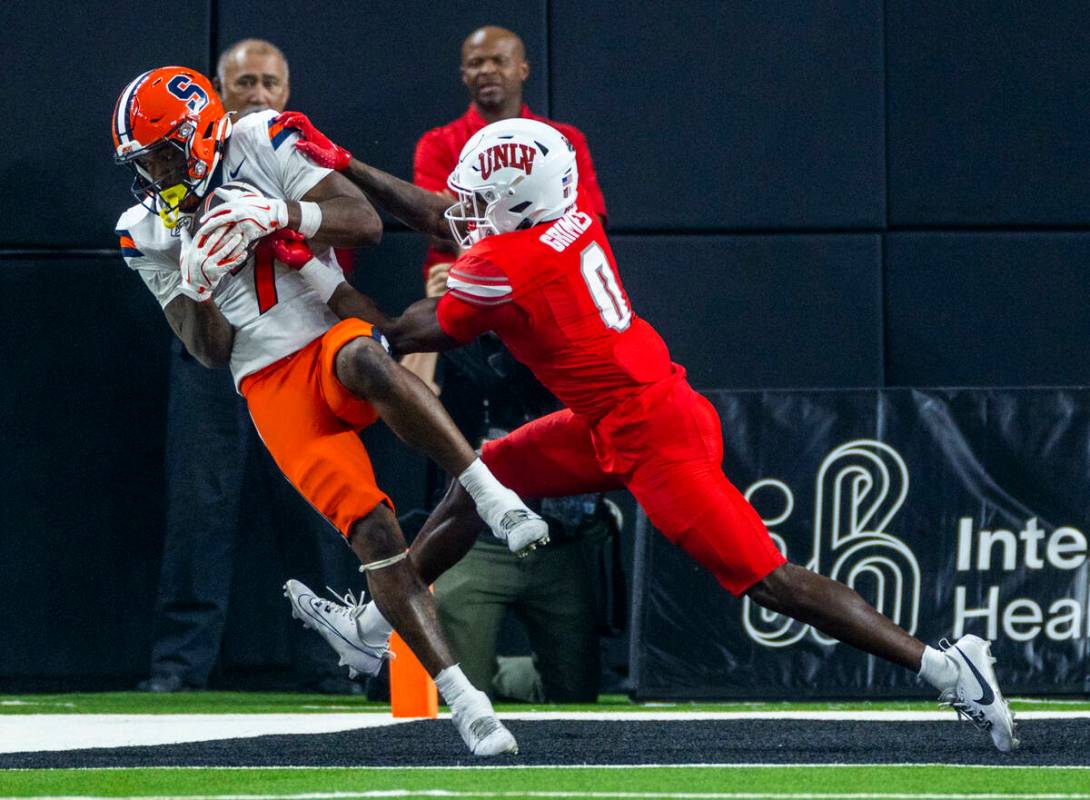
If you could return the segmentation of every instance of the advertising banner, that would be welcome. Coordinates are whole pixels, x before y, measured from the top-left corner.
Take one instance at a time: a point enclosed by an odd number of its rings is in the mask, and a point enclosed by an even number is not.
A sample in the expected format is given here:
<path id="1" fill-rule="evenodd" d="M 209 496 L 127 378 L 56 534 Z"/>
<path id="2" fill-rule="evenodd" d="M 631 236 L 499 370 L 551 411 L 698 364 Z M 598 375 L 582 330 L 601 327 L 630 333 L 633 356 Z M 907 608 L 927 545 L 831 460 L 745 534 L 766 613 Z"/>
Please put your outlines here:
<path id="1" fill-rule="evenodd" d="M 778 546 L 792 561 L 850 585 L 897 623 L 930 645 L 971 632 L 992 640 L 999 678 L 1007 693 L 1083 693 L 1090 690 L 1088 567 L 1090 521 L 1090 389 L 895 389 L 706 393 L 724 420 L 724 472 L 759 511 Z M 932 696 L 934 692 L 909 672 L 829 639 L 815 630 L 729 595 L 700 567 L 654 531 L 645 518 L 639 521 L 632 629 L 632 668 L 637 698 L 695 698 Z"/>

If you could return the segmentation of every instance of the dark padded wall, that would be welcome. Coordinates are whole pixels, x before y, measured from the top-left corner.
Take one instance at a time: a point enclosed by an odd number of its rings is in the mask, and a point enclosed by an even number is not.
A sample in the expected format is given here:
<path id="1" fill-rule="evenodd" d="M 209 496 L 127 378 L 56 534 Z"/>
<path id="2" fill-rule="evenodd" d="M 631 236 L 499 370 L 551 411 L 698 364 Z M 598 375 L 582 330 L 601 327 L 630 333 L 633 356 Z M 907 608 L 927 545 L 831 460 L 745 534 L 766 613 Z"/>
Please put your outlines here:
<path id="1" fill-rule="evenodd" d="M 1087 27 L 1087 4 L 1078 0 L 1053 0 L 1043 5 L 1014 0 L 888 0 L 887 6 L 890 219 L 893 224 L 919 226 L 1084 225 L 1090 222 L 1090 88 L 1090 34 Z"/>
<path id="2" fill-rule="evenodd" d="M 1085 385 L 1090 379 L 1090 317 L 1087 313 L 1087 287 L 1090 283 L 1090 234 L 1032 234 L 904 233 L 887 236 L 888 376 L 889 385 Z"/>
<path id="3" fill-rule="evenodd" d="M 878 235 L 705 236 L 701 237 L 618 235 L 612 242 L 634 309 L 658 328 L 671 348 L 672 357 L 687 367 L 691 382 L 698 387 L 741 388 L 817 386 L 872 386 L 881 383 L 880 244 Z"/>
<path id="4" fill-rule="evenodd" d="M 0 337 L 5 375 L 0 385 L 0 443 L 0 508 L 4 509 L 0 554 L 4 578 L 0 583 L 0 601 L 7 610 L 0 632 L 0 675 L 34 676 L 126 673 L 147 662 L 148 638 L 161 549 L 167 346 L 170 332 L 154 299 L 118 258 L 93 259 L 0 260 L 8 289 L 0 300 Z"/>
<path id="5" fill-rule="evenodd" d="M 495 8 L 468 0 L 440 3 L 419 0 L 391 3 L 327 3 L 310 11 L 290 0 L 265 2 L 219 1 L 217 50 L 247 36 L 267 38 L 281 46 L 291 65 L 292 107 L 309 113 L 327 133 L 365 159 L 403 177 L 411 178 L 413 144 L 425 130 L 445 123 L 465 112 L 468 101 L 459 74 L 460 45 L 465 36 L 483 24 L 497 24 L 521 32 L 531 64 L 531 76 L 524 99 L 543 114 L 546 96 L 546 38 L 544 2 L 517 3 Z"/>
<path id="6" fill-rule="evenodd" d="M 112 231 L 119 214 L 134 201 L 128 193 L 131 175 L 112 163 L 111 115 L 118 96 L 128 82 L 154 65 L 180 64 L 202 70 L 208 67 L 210 18 L 207 2 L 186 3 L 184 13 L 170 13 L 168 26 L 156 13 L 137 13 L 126 4 L 103 5 L 74 2 L 0 3 L 0 68 L 3 79 L 3 111 L 9 121 L 0 162 L 0 247 L 116 247 L 117 240 Z"/>
<path id="7" fill-rule="evenodd" d="M 422 132 L 463 112 L 467 101 L 457 71 L 460 41 L 476 25 L 492 21 L 521 31 L 533 66 L 526 98 L 537 111 L 578 125 L 588 137 L 608 204 L 617 258 L 636 309 L 657 325 L 697 385 L 733 388 L 895 385 L 1089 383 L 1086 270 L 1090 214 L 1090 113 L 1085 80 L 1090 62 L 1084 3 L 1058 0 L 1043 8 L 1010 0 L 898 0 L 654 3 L 535 0 L 494 9 L 464 0 L 445 4 L 205 0 L 165 19 L 114 2 L 92 8 L 72 2 L 0 6 L 0 94 L 11 125 L 0 153 L 0 267 L 9 277 L 0 323 L 5 380 L 0 396 L 4 530 L 0 538 L 0 601 L 13 610 L 0 628 L 0 676 L 96 674 L 133 675 L 144 669 L 162 534 L 162 465 L 168 329 L 150 295 L 114 254 L 113 223 L 129 203 L 127 175 L 111 163 L 110 115 L 119 90 L 142 70 L 173 61 L 208 70 L 219 48 L 244 36 L 264 36 L 282 45 L 292 65 L 293 102 L 361 157 L 408 176 L 414 143 Z M 355 282 L 395 310 L 419 296 L 422 241 L 413 234 L 394 231 L 378 249 L 360 255 Z M 421 462 L 380 428 L 367 434 L 378 472 L 402 510 L 419 501 Z"/>
<path id="8" fill-rule="evenodd" d="M 770 4 L 761 0 L 734 1 L 585 3 L 578 0 L 556 0 L 551 5 L 554 118 L 575 123 L 588 135 L 607 194 L 612 223 L 627 229 L 753 229 L 879 227 L 884 223 L 884 141 L 882 20 L 880 3 L 790 1 Z"/>

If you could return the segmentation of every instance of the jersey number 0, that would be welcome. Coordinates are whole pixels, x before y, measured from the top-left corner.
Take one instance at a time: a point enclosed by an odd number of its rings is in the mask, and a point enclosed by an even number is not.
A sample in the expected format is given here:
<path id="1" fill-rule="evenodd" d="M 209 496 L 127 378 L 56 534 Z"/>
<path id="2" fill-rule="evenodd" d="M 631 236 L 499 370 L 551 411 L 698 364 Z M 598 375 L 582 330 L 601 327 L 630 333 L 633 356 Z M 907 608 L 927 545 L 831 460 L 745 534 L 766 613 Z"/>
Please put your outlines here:
<path id="1" fill-rule="evenodd" d="M 626 330 L 631 323 L 632 313 L 620 288 L 605 253 L 597 242 L 593 242 L 580 253 L 581 273 L 603 321 L 606 326 L 619 332 Z"/>

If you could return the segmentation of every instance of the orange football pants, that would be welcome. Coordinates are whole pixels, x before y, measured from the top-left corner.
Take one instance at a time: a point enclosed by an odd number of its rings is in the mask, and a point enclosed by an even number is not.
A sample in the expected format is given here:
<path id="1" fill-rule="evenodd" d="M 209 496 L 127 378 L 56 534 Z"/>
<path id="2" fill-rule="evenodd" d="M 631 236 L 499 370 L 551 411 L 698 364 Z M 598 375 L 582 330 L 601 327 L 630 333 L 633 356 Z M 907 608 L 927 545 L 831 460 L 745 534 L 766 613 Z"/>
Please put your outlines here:
<path id="1" fill-rule="evenodd" d="M 352 525 L 384 502 L 393 509 L 393 503 L 377 485 L 371 461 L 357 433 L 379 418 L 373 407 L 350 393 L 335 376 L 335 361 L 338 351 L 353 338 L 373 336 L 372 324 L 352 319 L 340 322 L 320 337 L 296 352 L 244 378 L 240 387 L 259 435 L 280 469 L 296 489 L 347 538 Z"/>

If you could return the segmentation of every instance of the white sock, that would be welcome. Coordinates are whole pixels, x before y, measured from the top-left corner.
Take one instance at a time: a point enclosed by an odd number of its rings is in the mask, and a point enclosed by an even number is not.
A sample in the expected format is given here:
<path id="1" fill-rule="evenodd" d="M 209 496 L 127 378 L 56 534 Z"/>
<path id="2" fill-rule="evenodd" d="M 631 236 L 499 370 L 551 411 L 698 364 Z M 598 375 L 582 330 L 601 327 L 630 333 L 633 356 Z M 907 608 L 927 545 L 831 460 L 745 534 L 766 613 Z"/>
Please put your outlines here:
<path id="1" fill-rule="evenodd" d="M 517 496 L 499 482 L 480 458 L 476 458 L 458 477 L 459 481 L 472 497 L 483 520 L 494 529 L 502 513 L 510 509 L 513 501 L 518 502 Z"/>
<path id="2" fill-rule="evenodd" d="M 922 679 L 941 691 L 952 687 L 957 683 L 959 671 L 955 663 L 942 652 L 927 645 L 922 657 L 921 666 L 918 675 Z"/>
<path id="3" fill-rule="evenodd" d="M 467 691 L 472 691 L 473 687 L 464 674 L 459 665 L 455 664 L 440 671 L 435 677 L 434 681 L 439 692 L 442 696 L 446 705 L 451 706 Z"/>
<path id="4" fill-rule="evenodd" d="M 392 632 L 392 627 L 379 610 L 376 603 L 372 601 L 368 603 L 357 622 L 357 628 L 364 644 L 373 647 L 385 647 Z"/>

